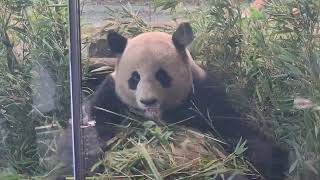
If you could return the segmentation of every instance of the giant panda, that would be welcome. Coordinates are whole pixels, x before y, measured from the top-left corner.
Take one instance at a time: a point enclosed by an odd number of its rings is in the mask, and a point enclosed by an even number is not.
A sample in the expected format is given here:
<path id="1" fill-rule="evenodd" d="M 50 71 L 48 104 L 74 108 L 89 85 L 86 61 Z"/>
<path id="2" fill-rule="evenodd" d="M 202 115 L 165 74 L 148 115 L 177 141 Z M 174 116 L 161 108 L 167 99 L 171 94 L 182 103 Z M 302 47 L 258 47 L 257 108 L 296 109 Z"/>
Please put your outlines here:
<path id="1" fill-rule="evenodd" d="M 128 110 L 139 114 L 149 119 L 170 123 L 193 117 L 191 120 L 184 122 L 184 126 L 195 128 L 201 131 L 216 133 L 228 142 L 229 146 L 224 147 L 232 152 L 240 138 L 246 139 L 248 148 L 246 152 L 246 156 L 264 177 L 266 179 L 284 179 L 288 159 L 286 150 L 280 147 L 256 130 L 250 127 L 240 118 L 241 114 L 235 111 L 230 104 L 226 95 L 224 87 L 219 82 L 206 68 L 199 65 L 194 61 L 187 47 L 192 41 L 194 37 L 190 23 L 182 23 L 172 35 L 162 32 L 148 32 L 140 34 L 130 39 L 128 39 L 116 32 L 112 31 L 108 33 L 107 38 L 108 45 L 112 53 L 116 55 L 116 62 L 114 72 L 105 76 L 99 86 L 94 87 L 95 91 L 86 101 L 84 111 L 87 113 L 88 117 L 96 122 L 95 126 L 97 131 L 98 137 L 104 140 L 112 138 L 117 131 L 112 124 L 121 123 L 122 118 L 118 115 Z M 213 124 L 209 124 L 203 116 L 209 113 L 213 116 Z"/>

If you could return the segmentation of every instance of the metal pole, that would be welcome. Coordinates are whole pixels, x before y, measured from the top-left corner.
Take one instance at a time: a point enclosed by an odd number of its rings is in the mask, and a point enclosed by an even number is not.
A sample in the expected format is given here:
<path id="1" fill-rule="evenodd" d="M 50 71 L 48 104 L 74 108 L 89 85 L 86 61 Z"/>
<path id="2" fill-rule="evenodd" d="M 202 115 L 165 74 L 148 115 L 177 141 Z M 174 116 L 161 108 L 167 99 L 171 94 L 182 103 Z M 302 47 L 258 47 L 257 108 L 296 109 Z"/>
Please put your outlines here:
<path id="1" fill-rule="evenodd" d="M 70 82 L 71 104 L 72 131 L 73 151 L 73 175 L 75 180 L 82 180 L 84 179 L 82 171 L 83 165 L 81 154 L 81 127 L 80 129 L 81 121 L 81 50 L 80 27 L 80 15 L 79 0 L 69 0 L 69 27 L 70 39 L 69 58 L 70 64 L 69 62 L 70 70 Z"/>

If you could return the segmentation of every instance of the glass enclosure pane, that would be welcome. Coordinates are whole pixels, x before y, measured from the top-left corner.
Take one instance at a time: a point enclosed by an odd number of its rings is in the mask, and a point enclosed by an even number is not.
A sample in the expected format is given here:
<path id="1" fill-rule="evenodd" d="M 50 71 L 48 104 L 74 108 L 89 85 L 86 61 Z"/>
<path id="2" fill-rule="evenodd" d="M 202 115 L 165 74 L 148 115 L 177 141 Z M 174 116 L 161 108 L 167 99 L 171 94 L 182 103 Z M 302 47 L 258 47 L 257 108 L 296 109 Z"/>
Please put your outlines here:
<path id="1" fill-rule="evenodd" d="M 273 179 L 320 179 L 320 145 L 319 141 L 320 115 L 320 78 L 319 0 L 277 0 L 271 1 L 255 0 L 114 0 L 83 0 L 81 4 L 81 19 L 83 116 L 82 129 L 84 170 L 86 177 L 102 179 Z"/>
<path id="2" fill-rule="evenodd" d="M 72 142 L 71 135 L 66 132 L 67 127 L 71 129 L 69 124 L 70 114 L 69 66 L 68 37 L 68 8 L 66 0 L 0 0 L 0 77 L 1 81 L 0 96 L 0 104 L 1 108 L 0 119 L 0 179 L 56 179 L 63 175 L 68 175 L 72 177 Z"/>

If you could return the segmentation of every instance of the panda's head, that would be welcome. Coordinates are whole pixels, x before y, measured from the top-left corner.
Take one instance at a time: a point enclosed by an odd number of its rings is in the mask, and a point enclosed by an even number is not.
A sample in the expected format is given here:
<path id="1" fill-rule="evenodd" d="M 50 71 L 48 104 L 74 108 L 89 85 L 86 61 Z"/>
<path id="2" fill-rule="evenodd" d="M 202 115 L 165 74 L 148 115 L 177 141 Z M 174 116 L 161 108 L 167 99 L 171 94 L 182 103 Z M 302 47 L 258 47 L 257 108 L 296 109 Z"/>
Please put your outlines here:
<path id="1" fill-rule="evenodd" d="M 140 110 L 147 116 L 152 116 L 160 114 L 165 110 L 179 106 L 187 97 L 191 92 L 194 80 L 201 80 L 205 75 L 203 70 L 195 64 L 186 46 L 192 42 L 193 38 L 193 33 L 191 27 L 188 23 L 183 23 L 178 28 L 173 35 L 161 32 L 153 32 L 143 33 L 131 39 L 127 39 L 116 32 L 110 32 L 108 35 L 108 41 L 111 51 L 118 55 L 118 61 L 113 75 L 115 82 L 115 90 L 122 102 L 133 108 Z"/>

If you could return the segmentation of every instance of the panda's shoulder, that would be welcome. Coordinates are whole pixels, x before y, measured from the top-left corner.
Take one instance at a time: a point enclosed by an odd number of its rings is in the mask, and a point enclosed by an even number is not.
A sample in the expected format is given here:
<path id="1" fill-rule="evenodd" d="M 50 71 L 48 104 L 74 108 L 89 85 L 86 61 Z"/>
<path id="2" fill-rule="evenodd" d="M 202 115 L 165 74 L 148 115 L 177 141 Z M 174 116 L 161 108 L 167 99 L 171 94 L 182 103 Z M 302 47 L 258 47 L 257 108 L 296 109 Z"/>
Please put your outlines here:
<path id="1" fill-rule="evenodd" d="M 227 87 L 224 81 L 222 76 L 215 72 L 206 71 L 207 73 L 206 78 L 202 81 L 198 82 L 194 82 L 194 88 L 192 98 L 193 102 L 197 102 L 198 105 L 203 107 L 207 109 L 208 108 L 213 112 L 220 114 L 224 113 L 233 114 L 238 114 L 233 111 L 232 101 L 230 96 L 228 96 L 227 91 Z"/>
<path id="2" fill-rule="evenodd" d="M 111 89 L 114 90 L 115 88 L 115 82 L 113 73 L 106 75 L 104 79 L 101 84 L 101 85 L 98 86 L 97 91 L 101 90 L 99 89 L 104 89 L 109 88 L 111 91 Z"/>
<path id="3" fill-rule="evenodd" d="M 195 82 L 194 83 L 194 91 L 197 92 L 198 96 L 203 95 L 206 97 L 208 97 L 208 95 L 218 96 L 223 97 L 221 96 L 226 96 L 226 87 L 224 82 L 222 78 L 219 74 L 215 72 L 209 71 L 205 69 L 206 75 L 206 76 L 203 80 Z"/>
<path id="4" fill-rule="evenodd" d="M 91 96 L 89 99 L 91 105 L 92 104 L 100 104 L 106 101 L 107 99 L 110 103 L 110 100 L 117 100 L 115 89 L 115 82 L 113 77 L 110 73 L 110 75 L 106 75 L 104 79 L 101 83 L 102 84 L 98 85 L 95 91 Z"/>

